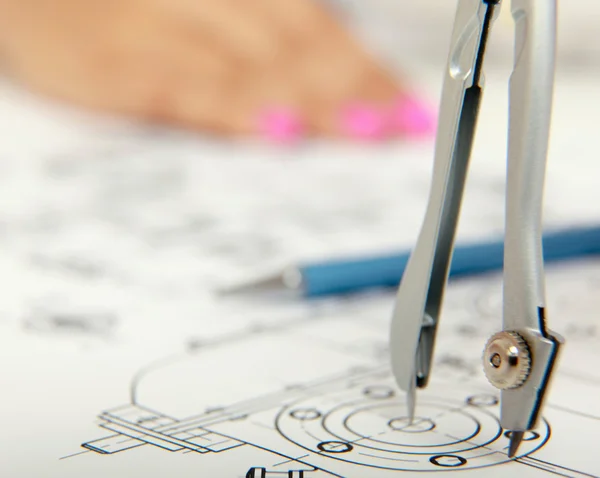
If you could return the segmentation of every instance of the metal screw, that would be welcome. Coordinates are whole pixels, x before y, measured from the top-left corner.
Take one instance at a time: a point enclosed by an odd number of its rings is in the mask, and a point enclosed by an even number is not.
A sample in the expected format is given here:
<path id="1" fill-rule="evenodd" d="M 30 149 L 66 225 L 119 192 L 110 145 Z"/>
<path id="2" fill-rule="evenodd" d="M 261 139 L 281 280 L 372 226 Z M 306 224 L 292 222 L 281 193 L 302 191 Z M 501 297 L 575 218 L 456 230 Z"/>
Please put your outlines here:
<path id="1" fill-rule="evenodd" d="M 492 336 L 485 347 L 483 365 L 486 376 L 492 385 L 502 390 L 517 388 L 523 384 L 528 377 L 531 367 L 531 358 L 529 349 L 526 342 L 520 334 L 510 331 L 503 331 Z"/>
<path id="2" fill-rule="evenodd" d="M 502 360 L 502 359 L 500 355 L 501 354 L 495 353 L 491 356 L 490 360 L 490 364 L 495 368 L 499 368 L 501 366 Z"/>

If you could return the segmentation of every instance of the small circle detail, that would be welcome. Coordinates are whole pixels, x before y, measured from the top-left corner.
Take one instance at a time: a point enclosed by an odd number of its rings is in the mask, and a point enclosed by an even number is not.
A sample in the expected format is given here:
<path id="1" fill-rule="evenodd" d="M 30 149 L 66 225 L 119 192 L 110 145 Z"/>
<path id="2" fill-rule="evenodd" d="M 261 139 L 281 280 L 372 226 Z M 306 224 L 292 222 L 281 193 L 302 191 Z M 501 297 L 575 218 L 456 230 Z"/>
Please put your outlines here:
<path id="1" fill-rule="evenodd" d="M 317 445 L 318 449 L 323 452 L 337 454 L 345 453 L 349 452 L 353 450 L 353 446 L 349 443 L 336 441 L 329 441 L 325 442 L 322 442 Z"/>
<path id="2" fill-rule="evenodd" d="M 466 464 L 467 460 L 461 456 L 453 455 L 437 455 L 431 457 L 429 461 L 433 464 L 437 466 L 449 468 L 453 468 L 462 466 Z"/>

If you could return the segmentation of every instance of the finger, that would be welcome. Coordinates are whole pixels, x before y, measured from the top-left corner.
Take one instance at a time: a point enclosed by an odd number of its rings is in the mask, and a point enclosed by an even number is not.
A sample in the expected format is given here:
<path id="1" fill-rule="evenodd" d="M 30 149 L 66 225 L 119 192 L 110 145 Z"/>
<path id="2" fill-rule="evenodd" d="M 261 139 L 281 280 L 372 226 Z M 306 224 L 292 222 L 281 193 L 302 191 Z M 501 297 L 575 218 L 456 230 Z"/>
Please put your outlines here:
<path id="1" fill-rule="evenodd" d="M 226 87 L 226 83 L 200 74 L 181 74 L 181 65 L 168 62 L 148 62 L 127 57 L 115 59 L 81 69 L 73 69 L 68 85 L 60 78 L 55 82 L 46 81 L 43 86 L 54 96 L 73 102 L 84 107 L 152 122 L 165 123 L 199 131 L 222 135 L 235 135 L 246 134 L 250 129 L 250 115 L 244 115 L 239 111 L 239 107 Z"/>
<path id="2" fill-rule="evenodd" d="M 165 16 L 163 11 L 159 8 L 149 8 L 131 20 L 126 27 L 112 29 L 104 47 L 105 51 L 112 52 L 114 58 L 120 59 L 124 62 L 138 64 L 142 63 L 151 68 L 154 64 L 158 70 L 161 65 L 177 67 L 179 74 L 198 72 L 204 77 L 217 78 L 223 77 L 230 73 L 233 66 L 231 57 L 206 33 L 198 32 L 193 36 L 185 29 L 181 27 L 181 23 Z"/>
<path id="3" fill-rule="evenodd" d="M 395 96 L 401 88 L 397 81 L 379 65 L 377 61 L 355 40 L 348 35 L 336 35 L 328 31 L 323 31 L 318 34 L 318 48 L 307 45 L 300 46 L 296 53 L 298 74 L 302 75 L 310 88 L 316 92 L 320 91 L 338 101 L 349 100 L 375 102 L 384 102 Z"/>
<path id="4" fill-rule="evenodd" d="M 246 83 L 243 89 L 246 96 L 245 100 L 253 106 L 248 109 L 259 113 L 265 110 L 284 110 L 288 116 L 294 115 L 304 127 L 304 133 L 309 135 L 335 137 L 351 135 L 352 131 L 347 131 L 347 124 L 349 120 L 353 129 L 362 128 L 364 133 L 357 132 L 361 135 L 374 135 L 373 129 L 384 127 L 376 124 L 384 121 L 384 114 L 377 118 L 374 110 L 368 108 L 359 108 L 361 104 L 354 101 L 355 96 L 351 94 L 347 95 L 354 100 L 348 103 L 335 89 L 338 84 L 335 79 L 335 74 L 345 70 L 340 67 L 333 70 L 334 77 L 326 82 L 332 84 L 334 90 L 323 89 L 316 94 L 314 90 L 307 88 L 300 75 L 296 75 L 285 68 L 275 68 L 256 75 Z M 347 79 L 351 75 L 345 75 Z"/>
<path id="5" fill-rule="evenodd" d="M 318 134 L 339 134 L 341 109 L 348 103 L 377 99 L 382 102 L 394 95 L 383 91 L 378 79 L 367 73 L 370 69 L 365 56 L 353 45 L 349 47 L 346 38 L 325 11 L 312 2 L 304 0 L 290 0 L 284 3 L 271 0 L 254 0 L 250 3 L 222 0 L 217 7 L 208 2 L 205 10 L 195 10 L 195 16 L 184 16 L 195 20 L 187 24 L 187 31 L 192 43 L 194 38 L 199 45 L 207 42 L 206 35 L 215 35 L 212 43 L 222 48 L 223 56 L 232 53 L 251 65 L 259 75 L 269 59 L 280 58 L 283 51 L 291 64 L 283 60 L 271 61 L 272 70 L 253 84 L 249 77 L 240 82 L 239 87 L 244 98 L 246 114 L 258 118 L 263 110 L 275 107 L 291 111 L 304 120 L 311 131 Z M 260 41 L 250 41 L 229 29 L 233 24 L 223 17 L 235 16 L 251 23 L 254 27 L 245 31 L 257 31 L 265 33 Z M 200 31 L 199 27 L 205 19 L 202 14 L 213 14 L 213 21 L 221 26 L 219 30 Z M 278 44 L 279 52 L 263 49 L 255 45 L 269 41 Z M 255 44 L 241 56 L 234 50 L 247 44 L 251 44 Z M 303 54 L 306 60 L 293 64 L 297 53 Z M 226 8 L 234 5 L 238 8 L 234 15 Z M 320 41 L 318 49 L 309 46 Z M 396 92 L 395 86 L 387 89 Z"/>
<path id="6" fill-rule="evenodd" d="M 106 69 L 115 73 L 111 79 L 114 88 L 104 88 L 114 92 L 108 100 L 120 105 L 121 113 L 137 115 L 153 121 L 165 122 L 189 128 L 207 130 L 214 133 L 231 134 L 248 129 L 242 123 L 240 116 L 232 106 L 232 95 L 226 91 L 229 82 L 239 70 L 239 65 L 211 39 L 199 34 L 190 35 L 173 22 L 156 15 L 146 30 L 138 30 L 138 35 L 131 37 L 130 44 L 126 46 L 123 39 L 116 41 L 114 47 L 116 60 Z"/>
<path id="7" fill-rule="evenodd" d="M 226 136 L 235 136 L 248 135 L 254 132 L 254 127 L 250 113 L 243 111 L 240 103 L 220 88 L 216 88 L 214 84 L 207 84 L 200 88 L 197 83 L 179 82 L 175 79 L 171 79 L 162 86 L 157 86 L 149 92 L 144 102 L 133 104 L 123 112 L 137 117 L 142 117 L 149 121 L 177 126 L 204 133 L 208 133 Z"/>
<path id="8" fill-rule="evenodd" d="M 218 44 L 239 60 L 252 64 L 258 64 L 268 61 L 276 56 L 279 50 L 277 36 L 265 22 L 259 12 L 252 8 L 253 2 L 234 0 L 216 0 L 199 2 L 195 0 L 182 0 L 175 2 L 171 0 L 155 0 L 161 3 L 164 13 L 178 26 L 191 34 L 201 34 L 212 39 L 214 44 Z"/>
<path id="9" fill-rule="evenodd" d="M 378 108 L 382 111 L 400 95 L 401 88 L 396 80 L 379 66 L 325 8 L 313 2 L 304 0 L 289 0 L 284 3 L 274 0 L 256 0 L 256 4 L 260 6 L 273 23 L 284 24 L 294 37 L 288 48 L 287 61 L 279 65 L 279 69 L 283 74 L 272 72 L 279 82 L 287 84 L 301 100 L 298 107 L 306 118 L 310 130 L 317 134 L 343 134 L 345 113 L 349 109 L 356 111 L 355 105 L 364 105 L 363 110 Z M 371 122 L 384 121 L 371 118 Z M 375 116 L 373 110 L 369 116 Z M 362 114 L 364 123 L 366 114 Z"/>
<path id="10" fill-rule="evenodd" d="M 330 55 L 315 52 L 307 55 L 305 59 L 297 65 L 295 71 L 291 66 L 281 70 L 294 72 L 287 78 L 283 78 L 279 75 L 274 75 L 276 81 L 294 85 L 298 95 L 302 100 L 299 105 L 310 132 L 321 135 L 347 136 L 357 135 L 376 136 L 384 133 L 387 110 L 398 94 L 399 89 L 392 79 L 385 78 L 381 79 L 376 76 L 353 56 L 337 52 Z"/>
<path id="11" fill-rule="evenodd" d="M 268 20 L 269 24 L 276 28 L 281 38 L 292 42 L 299 39 L 305 44 L 307 40 L 316 39 L 316 34 L 326 31 L 338 35 L 341 31 L 336 20 L 322 4 L 309 0 L 288 0 L 284 2 L 276 0 L 254 0 L 252 7 Z"/>
<path id="12" fill-rule="evenodd" d="M 316 132 L 311 125 L 314 114 L 314 106 L 303 85 L 290 72 L 278 67 L 274 67 L 254 72 L 244 79 L 244 84 L 236 88 L 240 93 L 240 102 L 246 105 L 245 110 L 250 112 L 261 130 L 265 130 L 265 125 L 261 122 L 273 114 L 286 123 L 298 134 L 312 133 Z M 322 135 L 326 133 L 326 124 L 322 123 L 318 133 Z M 333 134 L 332 130 L 327 134 Z"/>
<path id="13" fill-rule="evenodd" d="M 191 75 L 183 76 L 173 73 L 178 70 L 174 68 L 153 75 L 155 82 L 144 92 L 145 96 L 141 103 L 131 106 L 140 108 L 134 112 L 154 121 L 171 124 L 199 131 L 222 135 L 246 135 L 253 132 L 252 115 L 243 109 L 244 104 L 238 99 L 230 80 L 224 80 L 216 81 L 211 78 Z M 132 85 L 132 91 L 136 86 Z"/>
<path id="14" fill-rule="evenodd" d="M 240 93 L 239 101 L 243 105 L 243 110 L 250 115 L 256 133 L 266 139 L 278 142 L 292 142 L 302 138 L 306 133 L 306 104 L 301 92 L 296 88 L 296 84 L 281 75 L 272 74 L 270 70 L 256 72 L 245 80 L 243 87 L 236 88 Z"/>

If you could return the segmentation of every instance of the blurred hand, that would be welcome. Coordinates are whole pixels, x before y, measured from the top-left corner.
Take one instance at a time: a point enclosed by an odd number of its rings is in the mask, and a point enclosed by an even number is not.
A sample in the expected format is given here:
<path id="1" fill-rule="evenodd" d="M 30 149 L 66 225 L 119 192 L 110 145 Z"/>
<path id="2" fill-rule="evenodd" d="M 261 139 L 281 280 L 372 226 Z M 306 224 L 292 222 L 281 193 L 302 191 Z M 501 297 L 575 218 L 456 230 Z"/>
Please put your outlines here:
<path id="1" fill-rule="evenodd" d="M 355 104 L 390 105 L 400 92 L 397 83 L 369 57 L 327 11 L 311 0 L 0 0 L 0 50 L 5 69 L 12 76 L 35 90 L 91 108 L 228 135 L 256 133 L 261 113 L 267 110 L 284 108 L 299 116 L 310 134 L 341 135 L 340 116 L 345 107 Z"/>

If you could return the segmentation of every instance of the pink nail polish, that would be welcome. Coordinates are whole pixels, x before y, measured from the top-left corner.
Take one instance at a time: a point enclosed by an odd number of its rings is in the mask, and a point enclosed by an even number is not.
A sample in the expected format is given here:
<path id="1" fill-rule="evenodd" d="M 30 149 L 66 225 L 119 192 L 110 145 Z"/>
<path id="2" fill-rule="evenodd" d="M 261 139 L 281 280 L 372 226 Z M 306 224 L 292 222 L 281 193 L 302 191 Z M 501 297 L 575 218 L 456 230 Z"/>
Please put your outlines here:
<path id="1" fill-rule="evenodd" d="M 283 108 L 272 108 L 266 110 L 259 116 L 258 123 L 258 130 L 263 137 L 275 143 L 288 143 L 293 142 L 301 138 L 305 132 L 301 121 L 298 115 L 291 110 Z"/>
<path id="2" fill-rule="evenodd" d="M 358 105 L 358 104 L 347 108 L 342 112 L 341 123 L 343 133 L 355 139 L 368 140 L 380 140 L 387 136 L 389 129 L 389 117 L 385 112 L 368 105 Z"/>
<path id="3" fill-rule="evenodd" d="M 392 110 L 392 116 L 393 128 L 396 133 L 403 134 L 410 137 L 420 137 L 429 136 L 435 133 L 437 120 L 435 110 L 416 98 L 410 97 L 404 97 L 397 101 Z"/>

